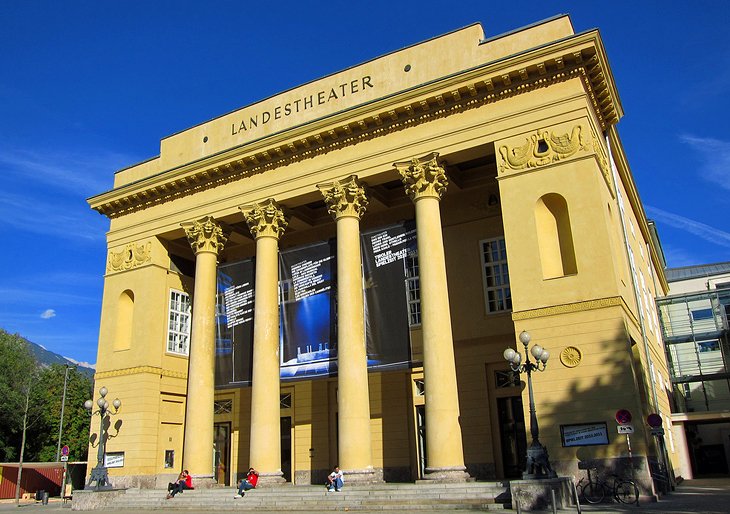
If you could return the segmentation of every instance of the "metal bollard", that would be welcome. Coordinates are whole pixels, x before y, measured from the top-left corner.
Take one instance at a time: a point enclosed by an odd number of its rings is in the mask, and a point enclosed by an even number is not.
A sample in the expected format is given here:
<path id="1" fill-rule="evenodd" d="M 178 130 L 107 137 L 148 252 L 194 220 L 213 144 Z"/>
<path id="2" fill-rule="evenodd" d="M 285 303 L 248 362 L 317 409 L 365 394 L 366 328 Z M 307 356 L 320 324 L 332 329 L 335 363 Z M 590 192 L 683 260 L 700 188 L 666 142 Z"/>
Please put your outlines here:
<path id="1" fill-rule="evenodd" d="M 553 514 L 557 514 L 556 498 L 555 489 L 552 489 L 551 487 L 551 492 L 552 510 Z"/>

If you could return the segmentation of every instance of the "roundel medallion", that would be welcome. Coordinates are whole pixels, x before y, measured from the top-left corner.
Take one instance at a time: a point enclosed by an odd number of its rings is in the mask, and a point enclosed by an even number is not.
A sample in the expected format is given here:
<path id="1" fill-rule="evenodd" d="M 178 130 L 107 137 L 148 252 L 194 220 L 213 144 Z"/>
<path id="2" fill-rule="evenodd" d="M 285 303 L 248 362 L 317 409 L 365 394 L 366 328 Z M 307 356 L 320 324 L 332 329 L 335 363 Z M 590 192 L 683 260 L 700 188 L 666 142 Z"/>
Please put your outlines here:
<path id="1" fill-rule="evenodd" d="M 568 346 L 563 349 L 560 354 L 560 360 L 563 365 L 570 368 L 578 366 L 582 359 L 582 352 L 577 348 L 573 346 Z"/>

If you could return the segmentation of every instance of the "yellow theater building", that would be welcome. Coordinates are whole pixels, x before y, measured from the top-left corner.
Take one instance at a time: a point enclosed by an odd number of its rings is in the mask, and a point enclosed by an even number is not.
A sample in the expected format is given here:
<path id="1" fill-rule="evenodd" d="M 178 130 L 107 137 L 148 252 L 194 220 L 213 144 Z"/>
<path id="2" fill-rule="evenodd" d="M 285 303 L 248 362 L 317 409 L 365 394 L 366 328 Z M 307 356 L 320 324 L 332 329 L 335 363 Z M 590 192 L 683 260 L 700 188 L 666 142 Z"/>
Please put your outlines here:
<path id="1" fill-rule="evenodd" d="M 651 223 L 647 222 L 616 127 L 624 112 L 598 30 L 576 33 L 565 14 L 489 39 L 477 23 L 321 78 L 161 139 L 160 155 L 116 172 L 113 189 L 88 199 L 91 207 L 111 220 L 95 383 L 123 401 L 106 448 L 111 482 L 118 487 L 162 487 L 186 467 L 200 484 L 235 484 L 251 465 L 261 472 L 260 483 L 320 484 L 335 464 L 345 470 L 347 483 L 520 478 L 525 470 L 525 451 L 531 440 L 527 374 L 513 371 L 502 354 L 508 346 L 525 354 L 519 335 L 524 331 L 551 354 L 544 371 L 532 373 L 540 442 L 548 448 L 552 469 L 561 475 L 579 475 L 586 466 L 625 470 L 630 459 L 645 490 L 667 454 L 672 459 L 671 426 L 650 428 L 646 417 L 655 413 L 668 423 L 670 388 L 654 298 L 668 293 L 661 254 Z"/>

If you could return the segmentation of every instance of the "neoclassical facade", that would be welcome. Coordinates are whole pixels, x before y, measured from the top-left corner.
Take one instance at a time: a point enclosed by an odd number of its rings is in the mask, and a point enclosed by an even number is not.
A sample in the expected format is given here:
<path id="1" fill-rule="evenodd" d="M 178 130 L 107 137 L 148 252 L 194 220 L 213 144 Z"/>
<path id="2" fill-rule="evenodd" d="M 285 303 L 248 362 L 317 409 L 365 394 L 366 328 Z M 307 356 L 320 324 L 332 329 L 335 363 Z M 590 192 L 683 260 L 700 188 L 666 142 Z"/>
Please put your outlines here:
<path id="1" fill-rule="evenodd" d="M 116 172 L 113 189 L 88 199 L 92 208 L 111 219 L 96 380 L 123 401 L 122 424 L 106 448 L 116 458 L 109 474 L 114 485 L 163 486 L 183 467 L 200 483 L 234 484 L 251 465 L 261 471 L 261 484 L 318 484 L 335 464 L 345 470 L 348 482 L 487 479 L 521 477 L 530 431 L 526 377 L 512 371 L 502 353 L 508 347 L 523 351 L 517 336 L 525 330 L 552 355 L 544 372 L 533 373 L 541 442 L 548 448 L 555 471 L 577 475 L 586 464 L 618 468 L 631 459 L 644 488 L 651 489 L 650 471 L 666 458 L 645 420 L 653 412 L 669 420 L 669 381 L 653 298 L 668 290 L 652 231 L 647 221 L 616 128 L 623 111 L 598 30 L 575 33 L 568 16 L 560 16 L 501 36 L 486 38 L 478 23 L 327 76 L 162 139 L 160 156 Z M 616 411 L 631 412 L 631 434 L 618 433 Z"/>

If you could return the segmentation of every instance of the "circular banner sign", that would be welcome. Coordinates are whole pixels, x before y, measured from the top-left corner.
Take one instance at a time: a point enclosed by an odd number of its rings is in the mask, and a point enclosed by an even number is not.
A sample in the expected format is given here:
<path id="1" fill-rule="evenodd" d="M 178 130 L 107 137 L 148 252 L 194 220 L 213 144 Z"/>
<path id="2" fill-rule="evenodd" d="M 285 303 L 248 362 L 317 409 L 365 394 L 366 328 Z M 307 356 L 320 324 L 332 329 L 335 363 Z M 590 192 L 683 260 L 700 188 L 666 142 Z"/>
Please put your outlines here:
<path id="1" fill-rule="evenodd" d="M 616 421 L 620 424 L 628 424 L 630 423 L 632 419 L 632 415 L 631 414 L 628 410 L 624 409 L 621 409 L 616 412 L 615 417 Z"/>
<path id="2" fill-rule="evenodd" d="M 64 456 L 68 456 L 69 454 L 69 447 L 66 445 L 64 445 L 61 449 L 61 454 Z"/>
<path id="3" fill-rule="evenodd" d="M 652 413 L 647 417 L 647 421 L 650 427 L 655 428 L 661 427 L 662 425 L 662 420 L 661 416 L 655 413 Z"/>

